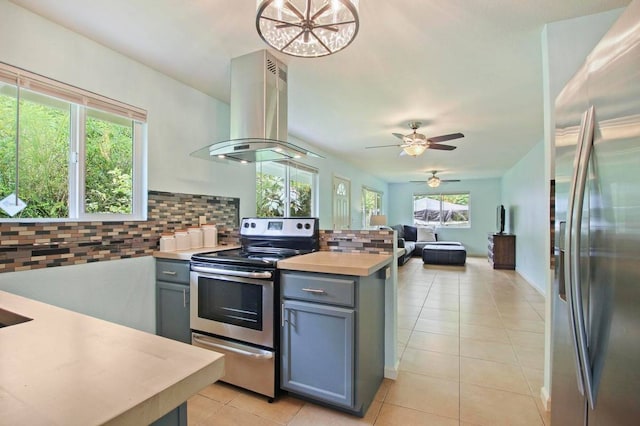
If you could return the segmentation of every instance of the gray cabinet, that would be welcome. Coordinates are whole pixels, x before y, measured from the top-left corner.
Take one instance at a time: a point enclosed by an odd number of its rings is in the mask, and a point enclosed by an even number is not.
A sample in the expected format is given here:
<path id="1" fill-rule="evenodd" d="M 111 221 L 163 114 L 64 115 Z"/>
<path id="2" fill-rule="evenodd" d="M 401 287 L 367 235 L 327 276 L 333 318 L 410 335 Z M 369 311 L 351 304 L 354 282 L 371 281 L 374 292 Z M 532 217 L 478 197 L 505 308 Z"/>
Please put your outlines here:
<path id="1" fill-rule="evenodd" d="M 187 402 L 185 402 L 173 410 L 151 424 L 151 426 L 188 426 L 187 411 Z"/>
<path id="2" fill-rule="evenodd" d="M 282 336 L 282 388 L 349 408 L 353 407 L 354 353 L 354 328 L 355 310 L 285 299 L 283 312 L 285 325 Z"/>
<path id="3" fill-rule="evenodd" d="M 384 286 L 385 278 L 384 269 L 367 277 L 288 271 L 281 272 L 282 317 L 281 344 L 281 388 L 290 392 L 318 402 L 327 404 L 361 416 L 365 414 L 383 378 L 384 372 Z"/>
<path id="4" fill-rule="evenodd" d="M 157 259 L 156 264 L 156 334 L 162 336 L 191 344 L 191 339 L 189 319 L 190 299 L 189 276 L 189 261 L 163 260 Z"/>

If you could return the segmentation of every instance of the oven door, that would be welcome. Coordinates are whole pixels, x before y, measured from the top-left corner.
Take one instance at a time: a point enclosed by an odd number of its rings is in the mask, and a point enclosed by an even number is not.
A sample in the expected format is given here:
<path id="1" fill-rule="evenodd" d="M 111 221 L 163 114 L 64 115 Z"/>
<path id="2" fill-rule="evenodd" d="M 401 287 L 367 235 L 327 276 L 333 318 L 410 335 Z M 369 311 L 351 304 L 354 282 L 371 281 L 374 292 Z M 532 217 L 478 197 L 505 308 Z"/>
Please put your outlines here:
<path id="1" fill-rule="evenodd" d="M 234 276 L 227 270 L 222 273 L 203 272 L 204 267 L 190 272 L 190 329 L 206 332 L 220 336 L 270 348 L 274 348 L 274 283 L 272 279 L 264 279 L 248 278 L 244 276 Z M 260 276 L 262 272 L 256 272 L 253 276 Z M 269 271 L 263 276 L 272 276 Z"/>

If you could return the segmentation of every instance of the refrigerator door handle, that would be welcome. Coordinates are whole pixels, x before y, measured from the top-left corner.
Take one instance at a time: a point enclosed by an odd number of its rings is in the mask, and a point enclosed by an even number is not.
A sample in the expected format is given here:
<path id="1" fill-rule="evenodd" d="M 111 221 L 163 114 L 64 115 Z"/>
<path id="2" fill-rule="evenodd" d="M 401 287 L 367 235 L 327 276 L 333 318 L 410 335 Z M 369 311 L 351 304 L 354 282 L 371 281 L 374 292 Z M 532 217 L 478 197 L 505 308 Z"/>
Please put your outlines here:
<path id="1" fill-rule="evenodd" d="M 588 168 L 593 146 L 594 126 L 594 107 L 590 106 L 586 113 L 583 137 L 581 141 L 580 159 L 576 178 L 574 199 L 575 205 L 572 213 L 574 217 L 570 243 L 572 250 L 570 259 L 572 278 L 570 283 L 573 287 L 571 292 L 574 298 L 574 313 L 579 354 L 586 396 L 592 410 L 594 409 L 595 403 L 592 371 L 587 339 L 586 325 L 583 305 L 582 288 L 580 281 L 580 257 L 582 214 L 584 205 L 584 198 L 588 173 Z"/>
<path id="2" fill-rule="evenodd" d="M 572 237 L 574 226 L 574 216 L 576 196 L 576 187 L 583 145 L 584 133 L 587 117 L 587 111 L 583 116 L 576 146 L 576 150 L 573 167 L 573 172 L 568 195 L 567 212 L 567 217 L 564 240 L 565 250 L 564 273 L 566 300 L 568 305 L 569 323 L 573 346 L 575 360 L 577 387 L 580 394 L 584 396 L 585 392 L 581 358 L 578 342 L 575 309 L 576 299 L 575 299 L 573 282 L 575 278 L 573 272 L 573 260 L 575 251 Z"/>

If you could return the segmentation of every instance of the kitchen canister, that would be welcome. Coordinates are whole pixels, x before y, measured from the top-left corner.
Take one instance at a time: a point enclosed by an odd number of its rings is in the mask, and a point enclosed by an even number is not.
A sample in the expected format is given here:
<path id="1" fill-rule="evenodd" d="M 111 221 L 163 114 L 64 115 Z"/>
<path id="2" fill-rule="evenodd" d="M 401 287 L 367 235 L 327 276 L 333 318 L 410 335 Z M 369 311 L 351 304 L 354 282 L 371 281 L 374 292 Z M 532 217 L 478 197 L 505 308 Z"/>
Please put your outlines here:
<path id="1" fill-rule="evenodd" d="M 160 251 L 167 252 L 171 252 L 176 250 L 176 239 L 173 233 L 162 233 L 160 239 Z"/>
<path id="2" fill-rule="evenodd" d="M 181 229 L 183 230 L 176 230 L 175 233 L 176 246 L 176 250 L 186 250 L 190 248 L 191 248 L 190 243 L 190 238 L 188 233 L 187 230 Z"/>
<path id="3" fill-rule="evenodd" d="M 188 228 L 188 233 L 190 241 L 190 247 L 193 248 L 201 248 L 203 245 L 203 230 L 198 227 L 192 227 Z"/>
<path id="4" fill-rule="evenodd" d="M 217 227 L 213 224 L 204 224 L 202 226 L 204 245 L 204 247 L 217 247 Z"/>

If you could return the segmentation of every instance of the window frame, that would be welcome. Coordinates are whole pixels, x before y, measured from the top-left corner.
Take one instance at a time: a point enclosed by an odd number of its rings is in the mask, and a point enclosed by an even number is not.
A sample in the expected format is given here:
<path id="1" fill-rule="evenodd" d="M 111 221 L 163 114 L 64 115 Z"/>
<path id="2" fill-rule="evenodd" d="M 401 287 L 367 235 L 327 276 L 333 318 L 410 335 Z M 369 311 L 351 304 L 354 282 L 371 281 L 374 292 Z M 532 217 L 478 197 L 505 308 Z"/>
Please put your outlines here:
<path id="1" fill-rule="evenodd" d="M 284 202 L 283 211 L 283 217 L 299 217 L 297 216 L 291 216 L 291 201 L 290 197 L 291 191 L 291 186 L 292 168 L 309 173 L 311 177 L 310 216 L 317 217 L 319 210 L 319 189 L 318 185 L 319 179 L 319 171 L 315 168 L 302 163 L 291 160 L 273 160 L 275 161 L 256 162 L 256 203 L 258 198 L 257 195 L 260 188 L 257 181 L 259 173 L 265 174 L 262 168 L 265 163 L 272 164 L 282 165 L 284 169 L 282 196 Z M 257 212 L 257 204 L 256 209 Z"/>
<path id="2" fill-rule="evenodd" d="M 412 199 L 412 208 L 413 226 L 433 226 L 437 228 L 451 228 L 464 229 L 471 228 L 471 191 L 451 191 L 449 192 L 418 192 L 413 194 Z M 443 216 L 443 196 L 449 196 L 451 195 L 467 195 L 469 200 L 467 205 L 468 209 L 468 220 L 466 224 L 448 224 L 442 221 Z M 415 204 L 417 196 L 431 197 L 438 196 L 439 207 L 440 205 L 439 223 L 416 224 L 415 215 Z"/>
<path id="3" fill-rule="evenodd" d="M 375 229 L 379 227 L 370 225 L 370 216 L 373 214 L 380 215 L 384 215 L 383 204 L 383 200 L 384 192 L 364 185 L 363 184 L 361 193 L 362 215 L 362 223 L 363 229 Z M 376 198 L 379 204 L 374 210 L 372 210 L 370 215 L 367 214 L 366 205 L 366 192 L 374 193 L 376 194 Z"/>
<path id="4" fill-rule="evenodd" d="M 27 90 L 68 104 L 70 108 L 70 120 L 68 154 L 68 216 L 56 218 L 0 217 L 0 223 L 7 222 L 35 223 L 50 222 L 104 222 L 143 221 L 147 219 L 147 112 L 142 109 L 25 70 L 0 62 L 0 82 L 15 86 L 17 91 Z M 119 117 L 132 122 L 132 140 L 131 213 L 87 213 L 85 193 L 86 185 L 86 117 L 89 109 L 101 112 L 111 117 Z M 21 97 L 16 91 L 16 100 Z"/>

